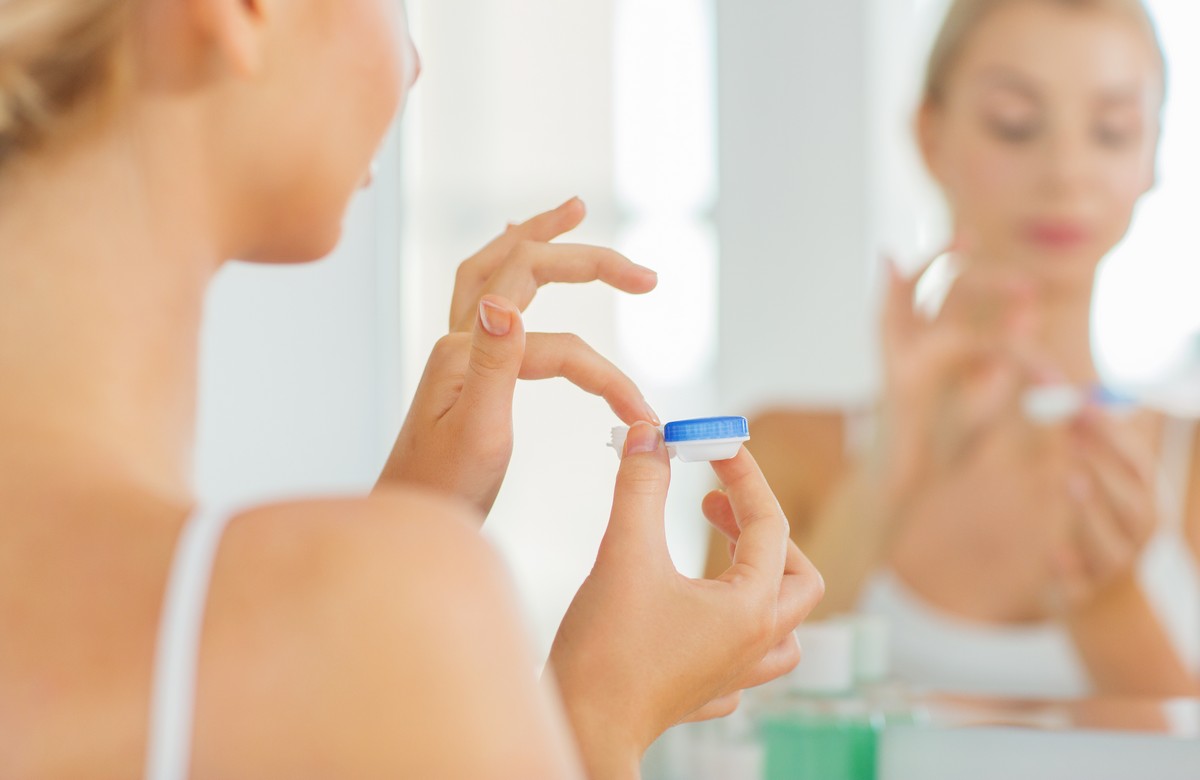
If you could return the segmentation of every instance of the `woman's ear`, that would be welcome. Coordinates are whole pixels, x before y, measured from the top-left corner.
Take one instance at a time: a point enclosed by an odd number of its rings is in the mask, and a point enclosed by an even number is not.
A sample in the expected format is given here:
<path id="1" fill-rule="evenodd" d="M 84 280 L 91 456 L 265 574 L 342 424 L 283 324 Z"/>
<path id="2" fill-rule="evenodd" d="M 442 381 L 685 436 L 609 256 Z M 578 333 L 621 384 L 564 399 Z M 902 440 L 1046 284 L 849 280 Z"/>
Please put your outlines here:
<path id="1" fill-rule="evenodd" d="M 186 0 L 192 20 L 197 24 L 199 33 L 205 39 L 231 72 L 246 76 L 256 74 L 262 66 L 264 42 L 263 36 L 267 13 L 268 0 Z"/>
<path id="2" fill-rule="evenodd" d="M 928 101 L 924 101 L 915 115 L 915 133 L 921 155 L 927 170 L 933 179 L 940 185 L 944 186 L 945 182 L 940 159 L 941 116 L 937 108 Z"/>

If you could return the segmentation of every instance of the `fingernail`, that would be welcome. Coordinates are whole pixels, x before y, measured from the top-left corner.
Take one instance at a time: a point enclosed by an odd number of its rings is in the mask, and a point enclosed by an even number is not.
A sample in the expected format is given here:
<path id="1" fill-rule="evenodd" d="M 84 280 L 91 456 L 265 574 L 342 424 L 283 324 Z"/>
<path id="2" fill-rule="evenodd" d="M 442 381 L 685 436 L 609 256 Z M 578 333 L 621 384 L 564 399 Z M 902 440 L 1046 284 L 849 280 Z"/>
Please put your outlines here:
<path id="1" fill-rule="evenodd" d="M 583 205 L 582 199 L 577 196 L 573 196 L 562 204 L 559 208 L 564 208 L 573 204 L 578 203 L 579 205 Z"/>
<path id="2" fill-rule="evenodd" d="M 889 252 L 879 254 L 879 261 L 888 277 L 890 281 L 897 282 L 903 278 L 894 255 Z"/>
<path id="3" fill-rule="evenodd" d="M 636 269 L 644 273 L 651 274 L 656 278 L 658 277 L 658 273 L 654 270 L 648 267 L 639 264 L 635 264 Z"/>
<path id="4" fill-rule="evenodd" d="M 658 415 L 645 399 L 643 399 L 644 410 L 648 420 L 656 426 L 660 426 L 662 422 Z"/>
<path id="5" fill-rule="evenodd" d="M 631 429 L 626 439 L 625 456 L 655 452 L 662 443 L 662 436 L 656 426 L 646 422 L 638 422 Z"/>
<path id="6" fill-rule="evenodd" d="M 481 322 L 485 330 L 492 336 L 501 337 L 508 335 L 511 331 L 513 317 L 510 311 L 487 300 L 481 300 L 479 310 Z"/>

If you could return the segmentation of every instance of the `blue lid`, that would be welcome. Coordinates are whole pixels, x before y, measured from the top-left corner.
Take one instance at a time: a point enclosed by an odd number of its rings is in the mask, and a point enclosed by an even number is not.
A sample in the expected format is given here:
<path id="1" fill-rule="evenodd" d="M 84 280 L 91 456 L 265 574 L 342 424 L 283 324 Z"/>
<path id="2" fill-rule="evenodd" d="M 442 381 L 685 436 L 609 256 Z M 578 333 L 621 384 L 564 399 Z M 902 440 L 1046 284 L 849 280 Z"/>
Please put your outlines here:
<path id="1" fill-rule="evenodd" d="M 749 428 L 747 419 L 743 417 L 715 417 L 667 423 L 664 429 L 664 439 L 667 444 L 707 440 L 749 438 Z"/>
<path id="2" fill-rule="evenodd" d="M 1091 400 L 1096 403 L 1103 406 L 1133 406 L 1137 405 L 1137 399 L 1120 391 L 1101 384 L 1092 385 Z"/>

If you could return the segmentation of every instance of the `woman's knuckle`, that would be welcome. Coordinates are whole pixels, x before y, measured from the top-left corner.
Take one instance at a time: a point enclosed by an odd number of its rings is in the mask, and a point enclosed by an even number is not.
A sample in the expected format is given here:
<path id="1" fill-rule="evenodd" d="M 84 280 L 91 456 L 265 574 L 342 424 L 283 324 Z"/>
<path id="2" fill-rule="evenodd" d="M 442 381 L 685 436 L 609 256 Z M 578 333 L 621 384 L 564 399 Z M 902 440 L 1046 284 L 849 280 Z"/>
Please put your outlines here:
<path id="1" fill-rule="evenodd" d="M 741 632 L 746 648 L 757 657 L 761 657 L 771 646 L 775 637 L 777 622 L 777 616 L 774 603 L 758 593 L 743 606 Z"/>
<path id="2" fill-rule="evenodd" d="M 477 375 L 490 376 L 506 368 L 506 361 L 503 355 L 495 354 L 477 344 L 472 344 L 471 349 L 471 355 L 469 363 L 470 370 Z"/>
<path id="3" fill-rule="evenodd" d="M 661 491 L 662 477 L 662 472 L 655 464 L 643 462 L 629 465 L 625 470 L 622 476 L 622 487 L 625 492 L 637 497 L 645 497 L 657 495 Z"/>
<path id="4" fill-rule="evenodd" d="M 541 245 L 540 242 L 525 238 L 520 240 L 515 243 L 512 250 L 506 259 L 508 263 L 512 264 L 521 263 L 529 263 L 537 248 Z"/>
<path id="5" fill-rule="evenodd" d="M 431 362 L 439 362 L 452 360 L 461 354 L 470 342 L 466 334 L 452 333 L 442 337 L 436 342 L 431 352 Z"/>

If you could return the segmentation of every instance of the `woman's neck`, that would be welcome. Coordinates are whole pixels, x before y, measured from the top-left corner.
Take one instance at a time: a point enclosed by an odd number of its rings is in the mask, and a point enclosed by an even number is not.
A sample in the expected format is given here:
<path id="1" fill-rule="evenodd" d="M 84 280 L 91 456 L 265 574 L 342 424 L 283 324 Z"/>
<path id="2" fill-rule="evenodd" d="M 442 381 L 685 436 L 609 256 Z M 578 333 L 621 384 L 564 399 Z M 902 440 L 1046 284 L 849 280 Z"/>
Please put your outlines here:
<path id="1" fill-rule="evenodd" d="M 1038 342 L 1046 357 L 1057 370 L 1061 371 L 1065 380 L 1078 384 L 1089 384 L 1097 381 L 1098 375 L 1092 351 L 1091 332 L 1091 317 L 1093 293 L 1093 280 L 1090 276 L 1086 283 L 1070 288 L 1059 286 L 1043 291 L 1040 296 Z"/>
<path id="2" fill-rule="evenodd" d="M 60 451 L 85 462 L 92 460 L 148 490 L 175 498 L 189 497 L 195 412 L 199 329 L 205 288 L 219 264 L 205 229 L 205 210 L 185 161 L 171 159 L 170 150 L 145 139 L 133 145 L 128 134 L 113 133 L 87 147 L 20 163 L 0 180 L 0 398 L 0 449 L 21 458 L 23 450 Z"/>

